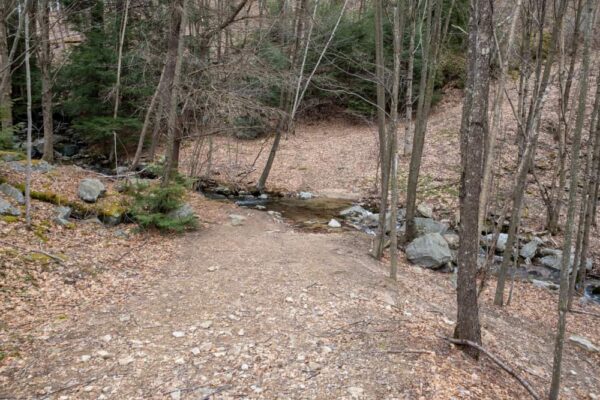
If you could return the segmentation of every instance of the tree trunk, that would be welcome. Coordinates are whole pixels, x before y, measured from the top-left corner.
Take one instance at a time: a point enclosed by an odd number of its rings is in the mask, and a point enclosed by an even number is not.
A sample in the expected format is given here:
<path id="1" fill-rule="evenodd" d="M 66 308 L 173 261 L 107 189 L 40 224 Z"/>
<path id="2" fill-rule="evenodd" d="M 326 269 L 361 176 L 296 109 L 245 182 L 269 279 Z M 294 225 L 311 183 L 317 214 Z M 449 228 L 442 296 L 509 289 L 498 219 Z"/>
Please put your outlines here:
<path id="1" fill-rule="evenodd" d="M 416 203 L 419 177 L 428 119 L 433 95 L 433 88 L 437 67 L 437 58 L 439 50 L 439 41 L 441 28 L 442 0 L 436 1 L 435 14 L 433 10 L 433 0 L 427 2 L 427 20 L 425 34 L 422 39 L 423 56 L 418 106 L 416 120 L 413 144 L 413 151 L 411 155 L 407 187 L 406 212 L 406 226 L 405 241 L 409 242 L 415 238 L 416 234 L 415 218 L 416 214 Z"/>
<path id="2" fill-rule="evenodd" d="M 53 134 L 52 91 L 51 64 L 50 39 L 49 28 L 49 0 L 41 0 L 37 11 L 40 36 L 38 42 L 38 59 L 41 72 L 42 94 L 42 107 L 43 117 L 44 137 L 43 160 L 52 163 L 54 159 Z"/>
<path id="3" fill-rule="evenodd" d="M 576 198 L 578 187 L 579 155 L 581 139 L 584 121 L 590 69 L 590 47 L 595 11 L 598 3 L 594 0 L 587 0 L 585 14 L 585 35 L 583 51 L 578 106 L 575 129 L 573 135 L 570 171 L 569 195 L 566 226 L 564 232 L 563 252 L 561 261 L 560 286 L 558 309 L 558 320 L 554 356 L 552 379 L 550 390 L 550 400 L 559 399 L 562 357 L 566 324 L 566 314 L 568 310 L 569 275 L 572 237 L 575 215 Z"/>
<path id="4" fill-rule="evenodd" d="M 167 117 L 167 137 L 168 142 L 165 167 L 163 179 L 163 185 L 167 185 L 175 173 L 177 168 L 179 150 L 179 144 L 177 128 L 177 120 L 178 90 L 183 54 L 184 42 L 183 38 L 186 24 L 185 20 L 187 0 L 176 0 L 172 2 L 171 13 L 171 24 L 169 34 L 167 54 L 167 62 L 165 66 L 165 80 L 163 105 L 166 109 Z"/>
<path id="5" fill-rule="evenodd" d="M 0 75 L 2 84 L 0 84 L 0 127 L 3 131 L 7 131 L 11 129 L 13 124 L 12 119 L 12 113 L 11 90 L 12 85 L 11 74 L 11 63 L 9 59 L 8 36 L 8 31 L 6 23 L 6 15 L 12 8 L 12 2 L 7 0 L 1 0 L 2 10 L 0 13 Z"/>
<path id="6" fill-rule="evenodd" d="M 409 4 L 409 12 L 408 12 L 410 24 L 410 35 L 408 53 L 408 63 L 406 77 L 406 122 L 404 142 L 404 148 L 403 153 L 405 157 L 412 153 L 413 143 L 413 128 L 412 119 L 413 107 L 412 109 L 413 100 L 414 58 L 415 46 L 416 26 L 417 0 L 408 0 Z"/>
<path id="7" fill-rule="evenodd" d="M 390 248 L 390 258 L 391 262 L 390 275 L 392 279 L 397 280 L 398 256 L 397 220 L 398 208 L 398 120 L 399 91 L 400 85 L 400 66 L 402 49 L 404 26 L 404 11 L 401 6 L 403 1 L 399 0 L 393 7 L 393 28 L 394 63 L 391 105 L 391 122 L 389 131 L 391 164 L 390 178 L 391 184 L 391 218 L 390 235 L 391 239 Z"/>
<path id="8" fill-rule="evenodd" d="M 490 65 L 493 42 L 493 8 L 491 0 L 471 0 L 468 60 L 469 85 L 466 89 L 466 96 L 471 107 L 463 107 L 463 114 L 461 130 L 461 157 L 462 171 L 460 197 L 460 209 L 461 221 L 459 229 L 460 241 L 457 257 L 458 263 L 457 292 L 457 323 L 455 333 L 455 338 L 471 341 L 481 345 L 481 334 L 478 311 L 477 290 L 477 262 L 479 250 L 479 227 L 478 222 L 485 144 L 488 131 L 488 109 L 490 77 Z M 478 357 L 478 350 L 468 346 L 465 351 L 474 357 Z"/>
<path id="9" fill-rule="evenodd" d="M 26 4 L 23 10 L 22 18 L 24 18 L 25 44 L 25 57 L 26 79 L 27 105 L 27 132 L 26 145 L 27 157 L 26 180 L 25 190 L 26 210 L 26 226 L 31 229 L 31 185 L 32 163 L 32 98 L 30 52 L 30 19 L 28 13 L 28 8 Z"/>
<path id="10" fill-rule="evenodd" d="M 504 99 L 504 92 L 509 64 L 512 54 L 516 24 L 520 17 L 520 11 L 523 0 L 518 0 L 513 13 L 506 45 L 506 50 L 503 57 L 499 43 L 497 43 L 497 54 L 499 63 L 501 66 L 500 76 L 498 80 L 494 98 L 492 124 L 486 139 L 485 144 L 483 178 L 482 188 L 479 208 L 479 231 L 481 231 L 488 207 L 488 201 L 491 193 L 492 185 L 492 167 L 494 163 L 495 155 L 495 144 L 498 133 L 501 127 L 502 115 L 502 106 Z"/>
<path id="11" fill-rule="evenodd" d="M 387 216 L 389 185 L 390 159 L 386 129 L 386 109 L 385 86 L 385 62 L 383 48 L 383 0 L 375 0 L 375 37 L 377 96 L 377 120 L 379 144 L 379 158 L 381 177 L 379 219 L 379 228 L 375 244 L 374 257 L 380 260 L 383 254 L 387 229 Z"/>

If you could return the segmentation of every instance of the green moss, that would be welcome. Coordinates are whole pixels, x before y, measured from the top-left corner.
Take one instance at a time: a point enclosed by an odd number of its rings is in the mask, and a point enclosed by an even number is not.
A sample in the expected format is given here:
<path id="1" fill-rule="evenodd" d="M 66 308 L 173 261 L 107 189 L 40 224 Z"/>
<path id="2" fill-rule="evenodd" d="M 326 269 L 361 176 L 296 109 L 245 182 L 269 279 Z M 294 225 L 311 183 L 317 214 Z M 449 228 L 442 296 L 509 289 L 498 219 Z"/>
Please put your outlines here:
<path id="1" fill-rule="evenodd" d="M 53 261 L 52 258 L 44 254 L 38 253 L 33 253 L 26 255 L 24 258 L 25 260 L 41 264 L 46 265 Z"/>
<path id="2" fill-rule="evenodd" d="M 7 223 L 15 223 L 19 221 L 20 219 L 20 218 L 16 216 L 4 215 L 5 216 L 1 216 L 0 219 L 1 220 Z"/>

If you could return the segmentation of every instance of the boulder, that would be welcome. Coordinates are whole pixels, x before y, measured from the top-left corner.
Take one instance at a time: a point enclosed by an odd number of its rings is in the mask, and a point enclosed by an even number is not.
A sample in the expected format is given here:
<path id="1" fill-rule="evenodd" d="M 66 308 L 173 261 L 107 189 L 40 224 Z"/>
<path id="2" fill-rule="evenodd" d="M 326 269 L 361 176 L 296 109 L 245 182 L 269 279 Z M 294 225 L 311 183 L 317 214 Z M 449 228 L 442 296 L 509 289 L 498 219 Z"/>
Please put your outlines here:
<path id="1" fill-rule="evenodd" d="M 552 282 L 546 281 L 537 280 L 533 279 L 531 282 L 536 287 L 551 290 L 558 290 L 559 286 L 556 284 Z"/>
<path id="2" fill-rule="evenodd" d="M 410 243 L 406 248 L 406 252 L 407 258 L 413 263 L 428 268 L 436 269 L 442 266 L 452 260 L 452 255 L 448 244 L 440 233 L 429 233 L 419 237 Z"/>
<path id="3" fill-rule="evenodd" d="M 573 343 L 582 348 L 591 352 L 600 352 L 600 348 L 599 348 L 593 344 L 590 340 L 582 336 L 574 335 L 573 335 L 569 337 L 569 341 L 573 342 Z"/>
<path id="4" fill-rule="evenodd" d="M 0 192 L 1 192 L 15 200 L 17 203 L 21 204 L 25 204 L 25 199 L 22 192 L 18 189 L 6 183 L 2 183 L 1 185 L 0 183 Z"/>
<path id="5" fill-rule="evenodd" d="M 430 218 L 422 218 L 415 218 L 415 222 L 417 233 L 420 236 L 432 233 L 438 233 L 442 236 L 448 229 L 448 225 L 441 222 L 436 221 Z"/>
<path id="6" fill-rule="evenodd" d="M 97 179 L 85 179 L 80 182 L 78 192 L 80 198 L 86 202 L 95 203 L 101 195 L 102 196 L 106 191 L 106 190 L 102 182 Z"/>
<path id="7" fill-rule="evenodd" d="M 170 218 L 177 219 L 186 219 L 194 216 L 195 214 L 193 209 L 188 203 L 184 204 L 178 208 L 168 213 L 168 217 Z"/>
<path id="8" fill-rule="evenodd" d="M 329 227 L 332 228 L 341 228 L 341 223 L 335 219 L 331 219 L 328 224 Z"/>
<path id="9" fill-rule="evenodd" d="M 32 163 L 31 168 L 33 172 L 47 173 L 53 169 L 53 166 L 45 161 L 41 160 L 33 160 Z M 25 173 L 27 170 L 27 163 L 24 161 L 13 161 L 8 163 L 9 167 L 13 170 L 20 173 Z"/>
<path id="10" fill-rule="evenodd" d="M 427 218 L 433 218 L 433 208 L 427 204 L 426 203 L 422 203 L 417 206 L 417 211 L 422 217 Z"/>
<path id="11" fill-rule="evenodd" d="M 495 248 L 497 252 L 504 252 L 508 238 L 508 234 L 502 233 L 501 232 L 498 236 L 496 243 L 496 247 Z M 492 246 L 492 242 L 495 234 L 487 234 L 489 235 L 485 235 L 483 239 L 487 246 L 490 247 Z"/>
<path id="12" fill-rule="evenodd" d="M 543 240 L 537 237 L 534 237 L 531 241 L 522 246 L 521 250 L 520 251 L 520 256 L 524 258 L 525 259 L 530 259 L 534 258 L 537 252 L 538 246 L 542 244 Z"/>
<path id="13" fill-rule="evenodd" d="M 19 216 L 21 215 L 21 211 L 18 209 L 14 207 L 8 202 L 0 197 L 0 215 Z"/>

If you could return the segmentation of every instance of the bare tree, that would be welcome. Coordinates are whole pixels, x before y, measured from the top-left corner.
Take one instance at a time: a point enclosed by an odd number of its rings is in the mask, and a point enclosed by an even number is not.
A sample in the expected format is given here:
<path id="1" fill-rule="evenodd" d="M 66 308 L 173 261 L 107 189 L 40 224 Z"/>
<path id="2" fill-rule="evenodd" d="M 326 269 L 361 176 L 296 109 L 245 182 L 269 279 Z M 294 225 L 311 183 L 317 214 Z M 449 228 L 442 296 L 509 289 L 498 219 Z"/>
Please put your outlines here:
<path id="1" fill-rule="evenodd" d="M 555 346 L 552 379 L 549 398 L 555 400 L 559 398 L 563 346 L 566 324 L 566 316 L 568 309 L 569 274 L 573 228 L 575 224 L 575 211 L 578 186 L 579 158 L 581 139 L 585 116 L 590 66 L 590 56 L 591 38 L 594 25 L 597 2 L 593 0 L 587 0 L 585 7 L 585 33 L 580 80 L 580 85 L 576 123 L 573 138 L 571 154 L 569 193 L 567 216 L 562 253 L 560 279 L 560 288 L 558 306 L 558 321 Z"/>
<path id="2" fill-rule="evenodd" d="M 417 11 L 419 7 L 418 0 L 408 0 L 408 15 L 410 27 L 410 32 L 408 52 L 408 62 L 406 75 L 405 79 L 406 83 L 406 111 L 406 120 L 403 155 L 405 156 L 412 154 L 413 140 L 413 126 L 412 122 L 413 104 L 413 84 L 414 62 L 416 27 L 416 20 Z"/>
<path id="3" fill-rule="evenodd" d="M 25 4 L 22 13 L 22 18 L 24 18 L 25 44 L 25 57 L 26 79 L 27 105 L 27 134 L 26 145 L 27 157 L 26 180 L 25 189 L 26 211 L 26 224 L 29 229 L 31 226 L 31 186 L 32 164 L 32 126 L 33 122 L 32 115 L 32 95 L 31 76 L 30 53 L 30 21 L 28 16 L 29 4 Z"/>
<path id="4" fill-rule="evenodd" d="M 43 159 L 48 162 L 54 161 L 52 100 L 53 96 L 52 91 L 51 65 L 52 61 L 52 55 L 50 50 L 49 15 L 49 0 L 40 0 L 37 11 L 39 31 L 38 50 L 38 61 L 41 73 L 42 93 L 42 108 L 43 116 L 44 138 Z"/>
<path id="5" fill-rule="evenodd" d="M 12 85 L 11 78 L 11 61 L 8 44 L 8 28 L 6 22 L 7 17 L 9 12 L 13 9 L 14 5 L 12 0 L 0 0 L 0 75 L 1 79 L 0 88 L 0 116 L 1 128 L 6 131 L 12 127 L 11 87 Z"/>
<path id="6" fill-rule="evenodd" d="M 471 0 L 471 12 L 469 24 L 468 73 L 465 104 L 463 111 L 461 130 L 461 159 L 462 169 L 460 199 L 460 209 L 461 221 L 459 230 L 460 242 L 457 256 L 458 264 L 457 293 L 457 323 L 455 333 L 455 338 L 471 341 L 481 345 L 481 334 L 479 321 L 476 278 L 479 247 L 479 228 L 478 223 L 485 141 L 488 133 L 488 107 L 490 76 L 490 64 L 493 42 L 493 5 L 491 0 Z M 477 348 L 469 347 L 464 350 L 474 357 L 478 356 Z"/>

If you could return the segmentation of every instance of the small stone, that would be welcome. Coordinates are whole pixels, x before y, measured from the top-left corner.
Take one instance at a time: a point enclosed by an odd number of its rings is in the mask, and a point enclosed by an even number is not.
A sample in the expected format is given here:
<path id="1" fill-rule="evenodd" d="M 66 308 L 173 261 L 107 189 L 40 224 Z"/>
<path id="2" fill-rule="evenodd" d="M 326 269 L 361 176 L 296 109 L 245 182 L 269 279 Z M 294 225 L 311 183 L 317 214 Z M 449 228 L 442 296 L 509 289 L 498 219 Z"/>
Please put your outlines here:
<path id="1" fill-rule="evenodd" d="M 335 219 L 331 219 L 328 224 L 329 227 L 332 228 L 341 228 L 341 223 Z"/>
<path id="2" fill-rule="evenodd" d="M 306 358 L 305 355 L 301 354 L 298 354 L 297 357 L 297 361 L 303 362 L 305 359 Z"/>
<path id="3" fill-rule="evenodd" d="M 295 300 L 291 297 L 286 297 L 285 300 L 285 302 L 289 303 L 293 303 L 294 301 Z"/>
<path id="4" fill-rule="evenodd" d="M 10 203 L 5 200 L 1 198 L 0 199 L 0 215 L 19 216 L 21 215 L 21 211 L 17 208 L 13 207 Z"/>
<path id="5" fill-rule="evenodd" d="M 92 386 L 87 386 L 83 388 L 84 392 L 89 392 L 93 391 L 94 387 Z"/>
<path id="6" fill-rule="evenodd" d="M 212 266 L 208 268 L 209 273 L 210 272 L 214 272 L 219 270 L 219 267 L 217 266 Z"/>
<path id="7" fill-rule="evenodd" d="M 240 368 L 242 369 L 240 370 L 244 370 L 244 371 L 249 369 L 249 368 L 248 364 L 242 364 Z"/>
<path id="8" fill-rule="evenodd" d="M 269 198 L 268 194 L 264 194 L 264 193 L 260 195 L 259 198 L 259 199 L 264 200 L 265 200 Z"/>
<path id="9" fill-rule="evenodd" d="M 231 221 L 231 225 L 234 226 L 241 226 L 247 218 L 244 216 L 236 214 L 230 214 L 229 217 Z"/>
<path id="10" fill-rule="evenodd" d="M 128 356 L 123 358 L 122 358 L 118 360 L 119 365 L 124 366 L 126 366 L 134 362 L 134 358 L 130 356 Z"/>
<path id="11" fill-rule="evenodd" d="M 237 334 L 239 335 L 237 336 L 243 336 L 245 335 L 245 331 L 244 329 L 240 329 Z"/>
<path id="12" fill-rule="evenodd" d="M 0 183 L 0 192 L 10 197 L 14 200 L 19 204 L 25 204 L 25 199 L 22 192 L 18 189 L 6 183 L 2 183 L 1 185 Z"/>
<path id="13" fill-rule="evenodd" d="M 130 319 L 130 315 L 126 314 L 124 314 L 119 316 L 119 320 L 122 322 L 128 322 Z"/>
<path id="14" fill-rule="evenodd" d="M 83 200 L 87 202 L 95 203 L 99 197 L 103 195 L 106 191 L 105 187 L 102 182 L 97 179 L 85 179 L 80 182 L 78 191 L 79 197 Z"/>
<path id="15" fill-rule="evenodd" d="M 102 339 L 103 341 L 108 343 L 109 342 L 112 340 L 112 336 L 110 335 L 106 335 L 102 337 Z"/>
<path id="16" fill-rule="evenodd" d="M 213 346 L 211 342 L 203 342 L 199 347 L 200 350 L 206 352 L 211 350 Z"/>
<path id="17" fill-rule="evenodd" d="M 181 338 L 185 336 L 185 332 L 181 331 L 174 331 L 172 334 L 173 336 L 177 338 Z"/>
<path id="18" fill-rule="evenodd" d="M 209 320 L 207 320 L 200 323 L 200 327 L 203 329 L 209 329 L 213 325 L 213 321 Z"/>
<path id="19" fill-rule="evenodd" d="M 82 355 L 80 359 L 83 362 L 88 362 L 91 358 L 91 356 L 89 355 Z"/>
<path id="20" fill-rule="evenodd" d="M 105 350 L 101 350 L 97 352 L 97 354 L 98 356 L 104 359 L 106 359 L 110 358 L 110 354 L 106 351 Z"/>
<path id="21" fill-rule="evenodd" d="M 195 347 L 191 349 L 192 354 L 196 356 L 200 354 L 201 353 L 200 349 L 201 348 Z"/>
<path id="22" fill-rule="evenodd" d="M 180 400 L 181 398 L 181 392 L 180 390 L 176 390 L 170 393 L 171 400 Z"/>
<path id="23" fill-rule="evenodd" d="M 322 346 L 321 351 L 325 354 L 331 353 L 333 351 L 331 347 L 327 346 Z"/>
<path id="24" fill-rule="evenodd" d="M 350 395 L 353 399 L 358 399 L 362 397 L 364 392 L 364 389 L 360 387 L 350 387 L 347 389 Z"/>
<path id="25" fill-rule="evenodd" d="M 175 364 L 181 365 L 185 364 L 185 359 L 182 357 L 180 357 L 175 360 Z"/>
<path id="26" fill-rule="evenodd" d="M 233 314 L 229 314 L 228 317 L 230 320 L 234 321 L 238 321 L 240 318 Z"/>

